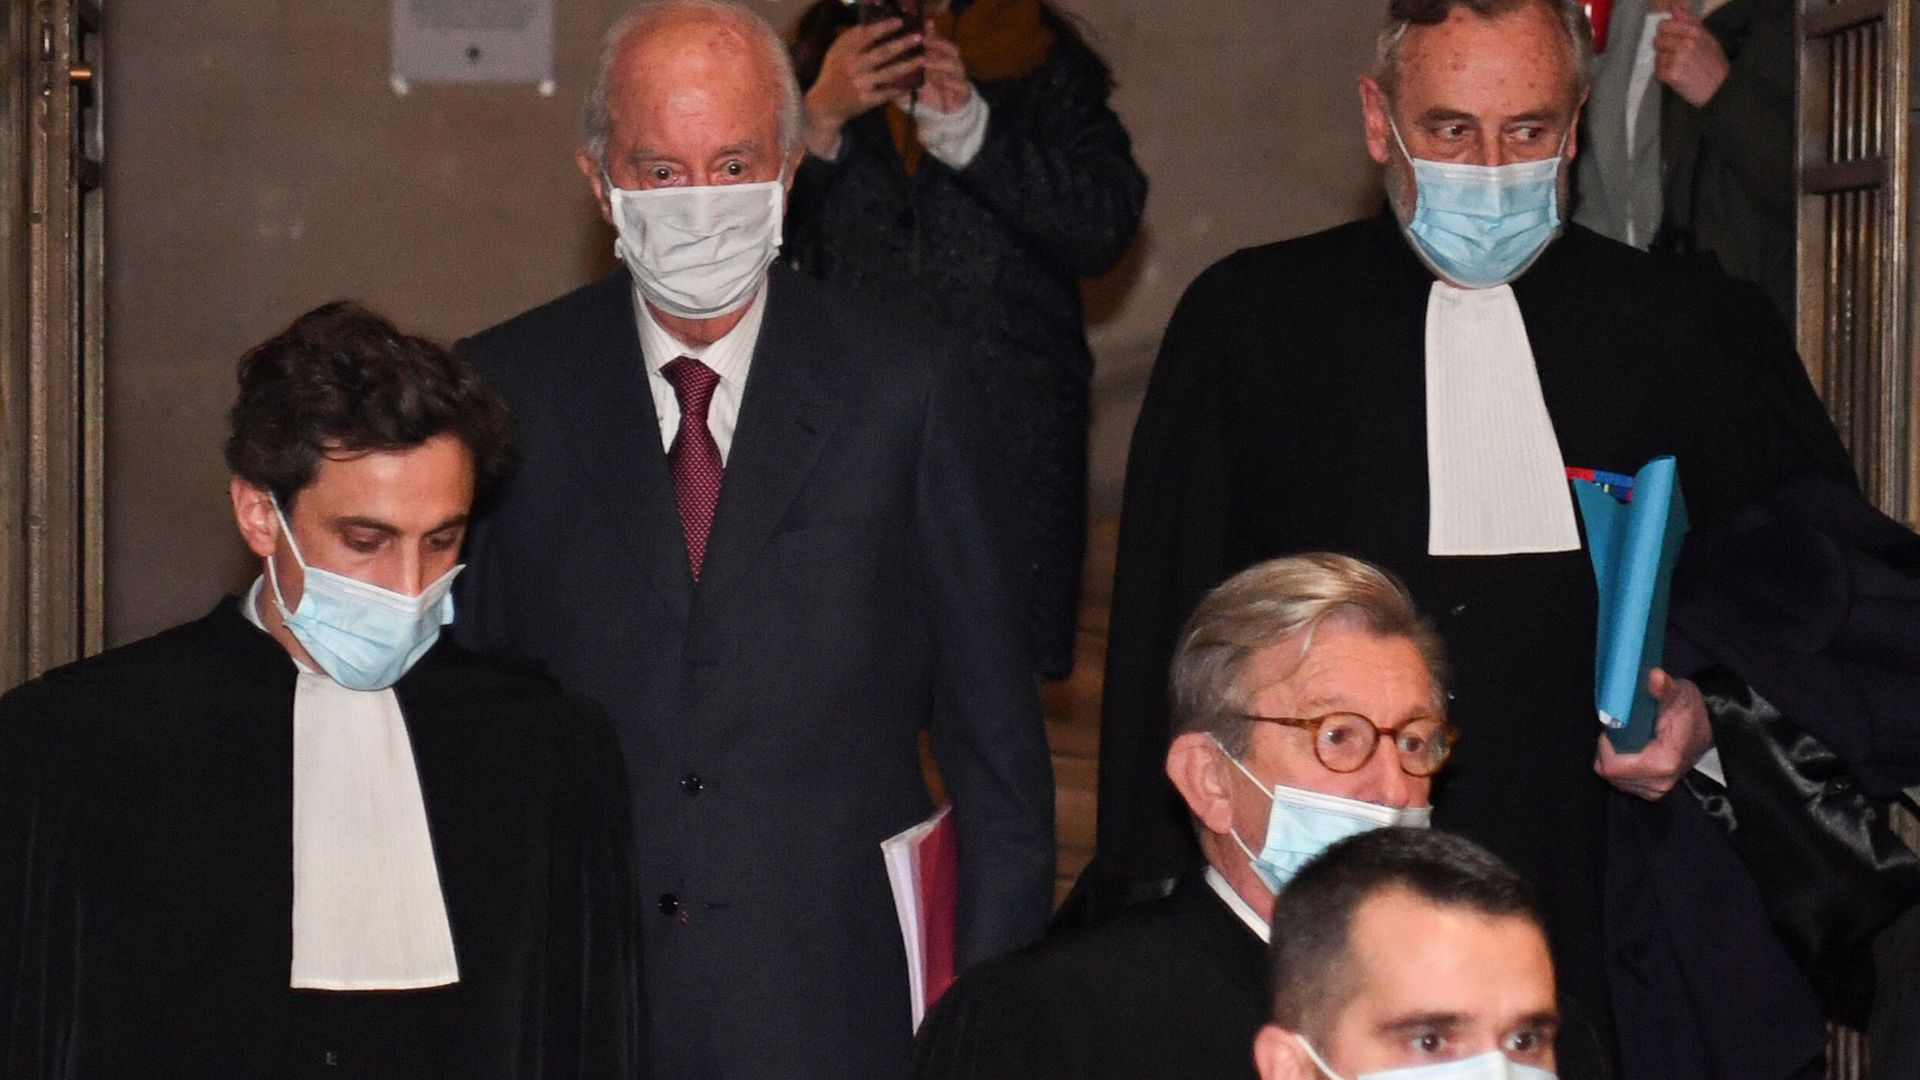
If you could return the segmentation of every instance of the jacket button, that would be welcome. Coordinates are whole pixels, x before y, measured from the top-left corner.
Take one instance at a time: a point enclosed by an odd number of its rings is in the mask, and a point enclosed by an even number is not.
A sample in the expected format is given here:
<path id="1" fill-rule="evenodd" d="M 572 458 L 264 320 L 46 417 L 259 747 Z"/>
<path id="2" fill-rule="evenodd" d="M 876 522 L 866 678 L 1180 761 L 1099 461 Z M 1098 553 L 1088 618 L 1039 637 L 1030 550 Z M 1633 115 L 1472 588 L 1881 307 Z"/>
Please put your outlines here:
<path id="1" fill-rule="evenodd" d="M 699 795 L 705 787 L 703 778 L 697 774 L 689 773 L 680 780 L 680 785 L 683 791 L 689 796 Z"/>
<path id="2" fill-rule="evenodd" d="M 676 895 L 671 893 L 664 893 L 659 896 L 657 903 L 658 909 L 663 915 L 671 916 L 679 911 L 681 904 Z"/>

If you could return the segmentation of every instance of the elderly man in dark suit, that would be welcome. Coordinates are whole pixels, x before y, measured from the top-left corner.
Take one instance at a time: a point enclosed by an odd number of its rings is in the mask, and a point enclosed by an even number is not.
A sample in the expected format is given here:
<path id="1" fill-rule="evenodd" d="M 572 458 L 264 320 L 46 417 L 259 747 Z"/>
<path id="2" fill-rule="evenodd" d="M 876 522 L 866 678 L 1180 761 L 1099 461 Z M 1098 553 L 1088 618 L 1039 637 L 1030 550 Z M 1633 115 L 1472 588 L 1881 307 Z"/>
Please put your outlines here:
<path id="1" fill-rule="evenodd" d="M 959 829 L 959 962 L 1001 953 L 1038 937 L 1048 913 L 1053 871 L 1051 775 L 1025 637 L 1026 598 L 1011 564 L 1003 497 L 973 387 L 936 339 L 836 290 L 773 266 L 786 188 L 802 152 L 800 96 L 779 38 L 754 14 L 710 0 L 678 0 L 641 9 L 611 31 L 589 103 L 580 167 L 619 238 L 620 272 L 469 339 L 462 348 L 504 393 L 520 422 L 521 463 L 473 537 L 460 627 L 467 640 L 542 660 L 563 683 L 604 703 L 615 717 L 631 779 L 657 1077 L 901 1077 L 911 1054 L 908 967 L 879 845 L 931 812 L 917 748 L 927 727 Z"/>

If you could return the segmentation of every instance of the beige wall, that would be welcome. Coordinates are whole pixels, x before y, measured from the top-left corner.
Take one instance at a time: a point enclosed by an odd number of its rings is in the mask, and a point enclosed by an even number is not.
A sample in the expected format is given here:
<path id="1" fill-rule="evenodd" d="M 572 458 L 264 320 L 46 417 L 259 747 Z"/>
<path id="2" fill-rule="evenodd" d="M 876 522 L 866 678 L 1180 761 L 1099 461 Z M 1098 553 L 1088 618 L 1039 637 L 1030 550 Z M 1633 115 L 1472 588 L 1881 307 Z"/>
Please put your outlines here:
<path id="1" fill-rule="evenodd" d="M 122 643 L 200 613 L 252 574 L 227 516 L 221 444 L 237 354 L 312 305 L 344 295 L 370 301 L 410 328 L 451 339 L 572 288 L 609 266 L 609 243 L 571 162 L 579 99 L 598 35 L 622 0 L 556 0 L 559 92 L 543 99 L 529 87 L 424 86 L 401 98 L 388 89 L 388 6 L 357 0 L 130 0 L 108 6 L 109 375 L 108 518 L 109 639 Z M 1095 504 L 1112 506 L 1139 392 L 1166 319 L 1185 284 L 1208 263 L 1238 247 L 1321 228 L 1369 210 L 1375 199 L 1358 131 L 1354 87 L 1381 4 L 1278 0 L 1072 0 L 1121 82 L 1116 103 L 1153 185 L 1142 240 L 1121 270 L 1090 287 L 1096 355 Z M 783 24 L 806 0 L 764 0 L 754 5 Z"/>

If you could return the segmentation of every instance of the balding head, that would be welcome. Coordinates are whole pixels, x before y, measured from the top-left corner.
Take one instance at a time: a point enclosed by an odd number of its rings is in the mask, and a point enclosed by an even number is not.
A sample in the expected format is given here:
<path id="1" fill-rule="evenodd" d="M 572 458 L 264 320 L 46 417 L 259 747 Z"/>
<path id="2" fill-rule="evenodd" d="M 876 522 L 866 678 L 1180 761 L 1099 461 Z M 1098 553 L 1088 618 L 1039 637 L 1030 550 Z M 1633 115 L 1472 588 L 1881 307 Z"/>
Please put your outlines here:
<path id="1" fill-rule="evenodd" d="M 763 116 L 770 127 L 778 156 L 784 159 L 797 151 L 804 133 L 804 101 L 785 46 L 773 28 L 754 12 L 723 0 L 659 0 L 636 9 L 614 24 L 606 35 L 584 111 L 585 152 L 599 168 L 610 170 L 609 150 L 621 125 L 634 123 L 642 112 L 687 117 L 690 112 L 717 106 Z"/>

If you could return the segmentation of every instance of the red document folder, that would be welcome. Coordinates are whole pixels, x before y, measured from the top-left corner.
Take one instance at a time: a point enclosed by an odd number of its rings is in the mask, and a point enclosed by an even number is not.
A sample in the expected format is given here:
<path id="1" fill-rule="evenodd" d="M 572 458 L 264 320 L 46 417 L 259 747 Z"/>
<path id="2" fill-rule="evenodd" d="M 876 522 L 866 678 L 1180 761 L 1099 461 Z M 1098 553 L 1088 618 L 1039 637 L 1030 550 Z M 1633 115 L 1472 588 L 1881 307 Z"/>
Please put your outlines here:
<path id="1" fill-rule="evenodd" d="M 884 841 L 882 846 L 907 956 L 912 1019 L 916 1030 L 926 1011 L 955 979 L 955 933 L 957 917 L 958 866 L 957 838 L 948 805 L 943 807 L 926 820 Z"/>

